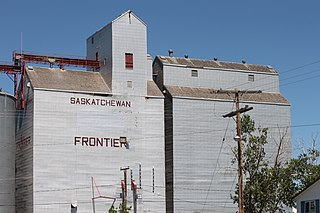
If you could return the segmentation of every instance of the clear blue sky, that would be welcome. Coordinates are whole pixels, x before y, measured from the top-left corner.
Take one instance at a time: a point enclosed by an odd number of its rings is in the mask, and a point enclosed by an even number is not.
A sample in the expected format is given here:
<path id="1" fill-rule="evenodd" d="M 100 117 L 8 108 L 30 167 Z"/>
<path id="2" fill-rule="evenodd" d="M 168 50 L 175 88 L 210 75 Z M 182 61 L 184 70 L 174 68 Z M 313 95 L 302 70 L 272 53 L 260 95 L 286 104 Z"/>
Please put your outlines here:
<path id="1" fill-rule="evenodd" d="M 320 17 L 320 1 L 314 0 L 303 1 L 291 0 L 277 0 L 261 1 L 253 0 L 239 1 L 235 0 L 215 1 L 210 0 L 184 1 L 163 0 L 159 1 L 143 0 L 107 0 L 103 1 L 65 0 L 46 1 L 42 0 L 1 0 L 0 35 L 0 61 L 11 62 L 12 50 L 20 50 L 22 33 L 22 44 L 23 50 L 39 53 L 46 53 L 64 55 L 85 56 L 86 52 L 85 42 L 87 37 L 125 11 L 130 9 L 148 24 L 148 51 L 153 57 L 157 55 L 167 55 L 167 50 L 172 47 L 175 56 L 182 56 L 187 53 L 191 58 L 208 59 L 215 57 L 222 61 L 231 61 L 240 62 L 243 58 L 249 63 L 271 65 L 279 72 L 280 76 L 281 93 L 292 103 L 292 125 L 320 124 L 319 103 L 320 79 L 320 29 L 319 25 Z M 312 135 L 319 134 L 318 142 L 320 143 L 320 125 L 315 125 L 304 127 L 292 127 L 292 140 L 295 152 L 301 140 L 309 144 Z M 13 85 L 6 75 L 0 73 L 0 86 L 11 93 Z M 304 66 L 311 63 L 314 65 Z"/>

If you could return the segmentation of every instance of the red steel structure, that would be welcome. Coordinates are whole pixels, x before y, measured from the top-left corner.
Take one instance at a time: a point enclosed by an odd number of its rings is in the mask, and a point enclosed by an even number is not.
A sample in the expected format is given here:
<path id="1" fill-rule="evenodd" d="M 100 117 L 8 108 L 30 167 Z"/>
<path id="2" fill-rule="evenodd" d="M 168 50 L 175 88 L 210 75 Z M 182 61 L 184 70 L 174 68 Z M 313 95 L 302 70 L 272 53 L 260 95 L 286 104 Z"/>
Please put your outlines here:
<path id="1" fill-rule="evenodd" d="M 84 58 L 78 58 L 64 57 L 48 55 L 40 55 L 29 53 L 22 52 L 24 53 L 22 53 L 14 52 L 13 57 L 14 62 L 17 63 L 21 62 L 30 63 L 35 63 L 48 64 L 51 66 L 56 65 L 63 69 L 65 65 L 66 66 L 71 66 L 86 67 L 96 69 L 100 67 L 99 61 L 95 60 L 88 60 Z"/>
<path id="2" fill-rule="evenodd" d="M 13 52 L 13 59 L 14 65 L 0 64 L 0 72 L 3 72 L 9 75 L 13 75 L 14 87 L 14 93 L 16 100 L 16 107 L 21 109 L 25 109 L 24 87 L 26 76 L 26 63 L 32 63 L 49 64 L 51 67 L 55 65 L 60 67 L 60 69 L 64 69 L 65 66 L 69 66 L 89 68 L 96 70 L 100 67 L 99 60 L 88 60 L 84 58 L 80 58 L 64 57 L 49 55 L 40 55 L 31 53 L 23 52 L 17 53 L 19 52 Z M 18 77 L 19 73 L 21 75 L 20 80 L 20 84 L 18 87 Z"/>

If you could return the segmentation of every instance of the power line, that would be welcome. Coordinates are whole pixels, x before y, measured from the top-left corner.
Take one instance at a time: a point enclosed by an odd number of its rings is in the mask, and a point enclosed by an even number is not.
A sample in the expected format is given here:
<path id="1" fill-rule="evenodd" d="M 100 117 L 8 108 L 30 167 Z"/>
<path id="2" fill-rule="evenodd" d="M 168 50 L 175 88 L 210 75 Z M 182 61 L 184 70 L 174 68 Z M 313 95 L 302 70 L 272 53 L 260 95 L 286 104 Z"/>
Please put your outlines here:
<path id="1" fill-rule="evenodd" d="M 230 119 L 228 119 L 228 121 L 225 131 L 224 136 L 222 140 L 220 148 L 216 162 L 215 167 L 213 171 L 212 177 L 209 185 L 205 200 L 203 207 L 201 212 L 203 212 L 208 198 L 209 192 L 211 188 L 215 174 L 219 160 L 222 150 L 223 145 L 225 140 L 227 131 L 229 127 Z M 234 103 L 231 109 L 231 111 L 232 111 L 234 107 Z"/>
<path id="2" fill-rule="evenodd" d="M 302 65 L 297 67 L 291 68 L 282 72 L 281 74 L 289 73 L 290 72 L 306 67 L 319 63 L 320 63 L 320 60 L 318 60 L 316 61 Z M 238 88 L 236 87 L 242 86 L 248 84 L 250 84 L 250 82 L 247 82 L 237 85 L 226 88 L 227 89 Z M 266 76 L 257 80 L 256 79 L 256 83 L 258 81 L 264 80 L 273 76 Z M 250 89 L 254 89 L 252 88 L 247 88 Z"/>

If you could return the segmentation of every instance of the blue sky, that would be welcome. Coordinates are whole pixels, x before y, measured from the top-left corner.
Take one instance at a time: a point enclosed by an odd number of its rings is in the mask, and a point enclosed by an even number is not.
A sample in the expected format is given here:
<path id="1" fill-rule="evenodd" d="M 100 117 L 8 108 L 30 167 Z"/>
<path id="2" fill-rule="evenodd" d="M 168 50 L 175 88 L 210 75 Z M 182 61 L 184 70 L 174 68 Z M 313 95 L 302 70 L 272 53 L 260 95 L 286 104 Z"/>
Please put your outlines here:
<path id="1" fill-rule="evenodd" d="M 64 55 L 85 56 L 86 52 L 85 42 L 87 37 L 125 11 L 130 9 L 148 24 L 148 51 L 153 57 L 157 55 L 167 55 L 167 50 L 172 47 L 175 56 L 182 56 L 187 53 L 191 58 L 210 59 L 216 57 L 222 61 L 232 61 L 239 62 L 244 59 L 247 63 L 271 65 L 280 73 L 280 87 L 282 94 L 292 103 L 292 140 L 295 153 L 301 140 L 306 144 L 310 144 L 312 136 L 319 134 L 318 143 L 320 139 L 320 116 L 318 112 L 320 84 L 320 30 L 319 26 L 320 16 L 319 10 L 320 2 L 315 0 L 302 1 L 290 0 L 280 1 L 276 0 L 262 1 L 251 0 L 241 1 L 232 0 L 218 1 L 207 0 L 187 1 L 174 1 L 164 0 L 160 1 L 140 0 L 109 0 L 105 1 L 61 0 L 49 1 L 41 0 L 1 0 L 0 35 L 0 62 L 11 62 L 12 50 L 20 50 L 22 33 L 22 50 L 44 53 Z M 0 87 L 11 93 L 13 85 L 9 78 L 4 74 L 0 74 Z M 304 127 L 300 125 L 319 124 Z"/>

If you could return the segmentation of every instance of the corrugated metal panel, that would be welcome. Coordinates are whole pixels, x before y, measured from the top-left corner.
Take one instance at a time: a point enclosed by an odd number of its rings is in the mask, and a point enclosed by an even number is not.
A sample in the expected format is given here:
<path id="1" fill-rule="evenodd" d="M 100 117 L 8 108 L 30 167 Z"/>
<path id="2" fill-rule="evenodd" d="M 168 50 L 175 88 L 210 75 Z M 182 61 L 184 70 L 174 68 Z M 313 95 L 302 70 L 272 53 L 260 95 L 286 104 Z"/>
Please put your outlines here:
<path id="1" fill-rule="evenodd" d="M 159 88 L 163 88 L 163 85 L 177 86 L 199 88 L 233 89 L 246 90 L 261 90 L 265 92 L 276 93 L 280 93 L 279 88 L 279 77 L 277 73 L 263 72 L 259 71 L 260 66 L 253 66 L 252 68 L 256 69 L 256 71 L 252 70 L 244 70 L 230 69 L 228 70 L 220 68 L 213 69 L 204 67 L 191 67 L 179 65 L 173 66 L 170 64 L 163 64 L 160 60 L 158 56 L 155 60 L 153 67 L 154 67 L 154 71 L 157 75 L 156 82 Z M 196 71 L 197 75 L 193 75 Z M 181 59 L 184 60 L 189 60 L 187 59 Z M 219 62 L 213 62 L 216 63 L 221 63 Z"/>
<path id="2" fill-rule="evenodd" d="M 129 166 L 133 169 L 133 176 L 139 187 L 139 162 L 142 167 L 142 189 L 137 189 L 141 197 L 138 202 L 138 212 L 152 211 L 157 212 L 165 212 L 164 129 L 163 99 L 126 96 L 125 95 L 108 97 L 82 94 L 54 92 L 35 90 L 34 151 L 34 211 L 50 213 L 70 211 L 71 202 L 78 201 L 78 212 L 92 212 L 91 200 L 92 194 L 90 176 L 94 177 L 101 193 L 107 196 L 118 197 L 116 207 L 121 201 L 118 195 L 121 191 L 120 182 L 123 177 L 120 167 Z M 101 146 L 96 143 L 96 138 L 118 138 L 127 137 L 130 148 L 107 146 Z M 96 205 L 96 212 L 105 212 L 112 202 L 101 200 Z M 155 170 L 155 190 L 153 194 L 153 185 L 152 170 L 153 166 Z M 84 137 L 93 138 L 88 144 L 81 142 Z M 117 105 L 117 101 L 128 101 L 128 105 Z M 98 99 L 102 101 L 95 105 L 89 104 Z M 132 197 L 127 197 L 132 207 Z M 88 100 L 81 103 L 81 98 Z M 132 190 L 127 193 L 132 196 Z M 76 102 L 78 97 L 80 101 Z"/>
<path id="3" fill-rule="evenodd" d="M 25 88 L 26 105 L 25 109 L 17 113 L 17 120 L 16 127 L 17 125 L 16 138 L 16 201 L 16 209 L 17 213 L 33 213 L 33 197 L 34 187 L 33 164 L 33 140 L 34 142 L 33 133 L 34 129 L 33 128 L 34 122 L 33 118 L 34 112 L 34 98 L 32 88 Z"/>
<path id="4" fill-rule="evenodd" d="M 167 85 L 165 86 L 168 91 L 173 97 L 200 98 L 208 99 L 223 100 L 234 100 L 234 97 L 232 95 L 225 93 L 219 93 L 219 90 L 213 89 L 184 87 Z M 259 102 L 280 104 L 284 104 L 289 105 L 289 103 L 281 94 L 277 93 L 255 93 L 247 94 L 244 92 L 245 93 L 241 95 L 241 99 L 242 101 L 251 102 Z"/>
<path id="5" fill-rule="evenodd" d="M 237 145 L 233 139 L 236 133 L 236 129 L 235 124 L 232 119 L 222 118 L 222 115 L 234 110 L 233 103 L 224 102 L 212 100 L 186 99 L 172 97 L 172 113 L 166 114 L 166 118 L 172 118 L 172 133 L 168 134 L 173 136 L 170 140 L 166 140 L 166 146 L 172 147 L 172 151 L 167 149 L 166 152 L 173 152 L 172 157 L 166 159 L 173 165 L 165 165 L 169 168 L 173 167 L 173 173 L 171 177 L 173 180 L 173 196 L 172 200 L 174 207 L 174 212 L 186 212 L 190 213 L 197 212 L 233 212 L 237 211 L 237 207 L 230 198 L 230 194 L 234 194 L 237 174 L 237 167 L 231 163 L 233 156 L 231 148 Z M 251 103 L 254 109 L 248 113 L 254 119 L 257 127 L 270 127 L 268 137 L 269 142 L 265 149 L 267 153 L 267 158 L 271 163 L 275 156 L 275 152 L 279 136 L 279 132 L 283 135 L 288 127 L 287 134 L 284 141 L 282 160 L 289 160 L 291 155 L 290 132 L 290 106 L 286 105 L 269 105 L 262 103 Z M 170 131 L 170 121 L 166 121 L 166 125 Z"/>
<path id="6" fill-rule="evenodd" d="M 0 146 L 0 201 L 0 212 L 15 213 L 15 112 L 15 98 L 8 94 L 0 91 L 0 139 L 1 137 Z"/>
<path id="7" fill-rule="evenodd" d="M 157 86 L 154 81 L 148 81 L 147 84 L 147 96 L 159 97 L 163 97 L 163 95 L 159 88 Z"/>
<path id="8" fill-rule="evenodd" d="M 205 60 L 186 58 L 181 58 L 165 56 L 157 56 L 157 57 L 163 64 L 180 65 L 181 65 L 192 68 L 209 68 L 222 69 L 226 69 L 242 71 L 248 71 L 261 72 L 277 74 L 277 73 L 272 67 L 265 65 L 248 64 L 231 62 L 223 62 L 212 60 Z"/>
<path id="9" fill-rule="evenodd" d="M 109 93 L 111 92 L 108 86 L 98 72 L 78 71 L 63 70 L 55 68 L 46 68 L 34 67 L 31 69 L 27 69 L 27 73 L 33 87 L 36 88 L 46 89 L 65 90 L 80 91 L 84 92 L 105 93 Z"/>

